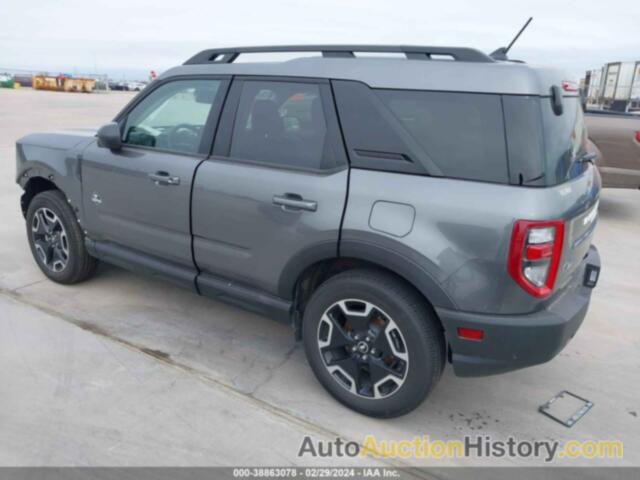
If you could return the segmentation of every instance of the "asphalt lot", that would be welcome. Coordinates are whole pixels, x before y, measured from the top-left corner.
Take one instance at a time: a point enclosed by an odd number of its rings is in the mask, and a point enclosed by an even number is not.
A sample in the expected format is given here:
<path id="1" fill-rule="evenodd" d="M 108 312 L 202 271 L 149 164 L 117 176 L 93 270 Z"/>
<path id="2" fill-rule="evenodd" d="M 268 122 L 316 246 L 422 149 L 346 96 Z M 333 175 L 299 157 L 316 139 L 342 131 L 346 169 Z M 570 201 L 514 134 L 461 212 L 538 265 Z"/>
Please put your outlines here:
<path id="1" fill-rule="evenodd" d="M 604 269 L 585 324 L 565 350 L 551 363 L 499 376 L 473 379 L 456 378 L 449 367 L 432 396 L 417 411 L 398 419 L 380 421 L 361 416 L 339 405 L 318 385 L 290 328 L 160 282 L 103 264 L 94 280 L 74 286 L 59 286 L 45 279 L 30 256 L 19 206 L 20 188 L 15 184 L 14 141 L 28 132 L 99 125 L 108 121 L 133 96 L 129 93 L 87 94 L 0 90 L 0 465 L 270 465 L 363 464 L 362 458 L 342 461 L 296 457 L 304 435 L 332 441 L 336 436 L 359 442 L 370 433 L 381 439 L 407 439 L 428 434 L 432 439 L 457 439 L 466 434 L 526 440 L 623 440 L 623 460 L 559 460 L 556 465 L 640 465 L 640 280 L 640 191 L 605 190 L 601 198 L 600 218 L 595 240 L 601 254 Z M 565 389 L 592 400 L 596 406 L 570 430 L 541 415 L 536 408 L 555 394 Z M 419 465 L 543 465 L 542 459 L 469 459 L 449 460 L 404 460 L 392 463 Z"/>

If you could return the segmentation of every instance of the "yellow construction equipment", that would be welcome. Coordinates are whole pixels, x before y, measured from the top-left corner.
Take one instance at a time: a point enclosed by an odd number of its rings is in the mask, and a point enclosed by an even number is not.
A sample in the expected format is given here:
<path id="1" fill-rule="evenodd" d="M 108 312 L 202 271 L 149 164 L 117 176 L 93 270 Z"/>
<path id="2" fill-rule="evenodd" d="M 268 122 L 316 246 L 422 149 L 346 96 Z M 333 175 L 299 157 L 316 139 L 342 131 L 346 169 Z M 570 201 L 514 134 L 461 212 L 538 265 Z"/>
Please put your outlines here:
<path id="1" fill-rule="evenodd" d="M 76 77 L 56 76 L 35 75 L 33 78 L 33 88 L 41 90 L 49 90 L 71 92 L 79 92 L 90 93 L 95 89 L 96 79 Z"/>

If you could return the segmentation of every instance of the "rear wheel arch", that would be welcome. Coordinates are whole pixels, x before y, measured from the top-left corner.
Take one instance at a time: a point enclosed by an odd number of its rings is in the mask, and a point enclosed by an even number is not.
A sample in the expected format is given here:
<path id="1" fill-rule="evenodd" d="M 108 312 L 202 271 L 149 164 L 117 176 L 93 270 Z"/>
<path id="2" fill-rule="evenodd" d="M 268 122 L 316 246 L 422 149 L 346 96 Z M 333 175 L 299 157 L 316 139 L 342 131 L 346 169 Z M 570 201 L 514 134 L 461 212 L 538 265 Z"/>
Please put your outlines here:
<path id="1" fill-rule="evenodd" d="M 380 238 L 376 235 L 372 237 L 341 239 L 338 253 L 335 242 L 320 243 L 295 255 L 283 269 L 278 281 L 278 295 L 288 300 L 293 300 L 296 309 L 304 305 L 304 292 L 311 287 L 310 294 L 323 282 L 332 276 L 348 269 L 361 268 L 371 268 L 384 270 L 393 274 L 419 292 L 432 307 L 457 309 L 456 304 L 437 280 L 437 274 L 430 273 L 430 261 L 406 245 L 389 238 Z"/>
<path id="2" fill-rule="evenodd" d="M 400 283 L 415 291 L 424 301 L 427 307 L 442 326 L 429 293 L 422 290 L 400 272 L 395 271 L 384 264 L 356 257 L 335 257 L 322 260 L 310 265 L 301 272 L 294 286 L 293 299 L 294 324 L 297 338 L 299 338 L 304 311 L 312 295 L 323 283 L 341 273 L 351 270 L 366 270 L 380 272 L 393 276 Z"/>

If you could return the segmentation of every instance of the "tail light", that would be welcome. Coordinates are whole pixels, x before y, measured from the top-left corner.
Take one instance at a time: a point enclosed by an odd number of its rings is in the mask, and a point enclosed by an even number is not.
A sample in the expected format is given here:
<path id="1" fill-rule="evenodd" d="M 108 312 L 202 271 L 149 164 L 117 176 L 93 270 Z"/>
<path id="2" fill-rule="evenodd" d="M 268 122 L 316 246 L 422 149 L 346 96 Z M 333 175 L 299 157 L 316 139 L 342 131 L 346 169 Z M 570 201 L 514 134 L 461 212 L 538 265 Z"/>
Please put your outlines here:
<path id="1" fill-rule="evenodd" d="M 636 142 L 640 143 L 640 131 L 636 131 L 635 136 L 635 138 Z"/>
<path id="2" fill-rule="evenodd" d="M 564 224 L 563 220 L 545 221 L 537 221 L 517 220 L 514 224 L 510 247 L 508 262 L 508 270 L 511 277 L 530 295 L 540 298 L 547 296 L 552 292 L 560 263 L 564 237 Z"/>

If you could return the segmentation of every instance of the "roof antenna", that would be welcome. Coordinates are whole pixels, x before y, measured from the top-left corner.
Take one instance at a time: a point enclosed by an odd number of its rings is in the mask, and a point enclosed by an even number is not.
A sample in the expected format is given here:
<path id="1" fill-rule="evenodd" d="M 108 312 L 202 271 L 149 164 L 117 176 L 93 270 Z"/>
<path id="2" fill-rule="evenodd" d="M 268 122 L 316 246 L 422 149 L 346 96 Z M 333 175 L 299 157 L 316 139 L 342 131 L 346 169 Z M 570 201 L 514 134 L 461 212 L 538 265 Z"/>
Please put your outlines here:
<path id="1" fill-rule="evenodd" d="M 495 60 L 508 61 L 507 53 L 518 39 L 525 29 L 526 29 L 533 19 L 533 17 L 530 17 L 512 40 L 507 47 L 500 47 L 490 54 L 490 57 Z"/>

